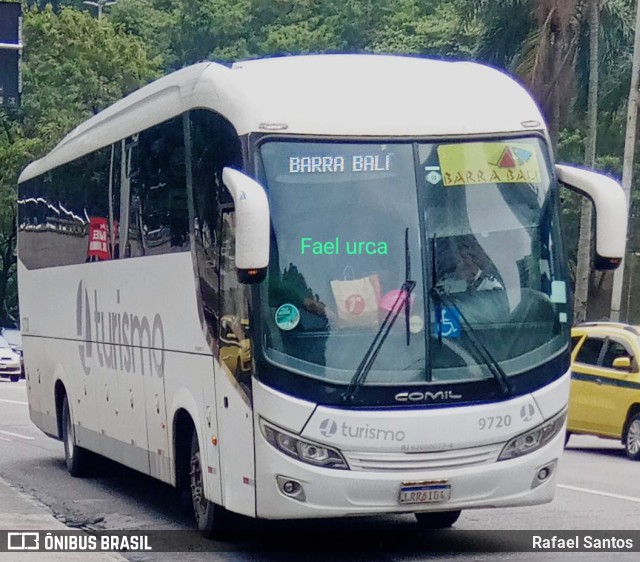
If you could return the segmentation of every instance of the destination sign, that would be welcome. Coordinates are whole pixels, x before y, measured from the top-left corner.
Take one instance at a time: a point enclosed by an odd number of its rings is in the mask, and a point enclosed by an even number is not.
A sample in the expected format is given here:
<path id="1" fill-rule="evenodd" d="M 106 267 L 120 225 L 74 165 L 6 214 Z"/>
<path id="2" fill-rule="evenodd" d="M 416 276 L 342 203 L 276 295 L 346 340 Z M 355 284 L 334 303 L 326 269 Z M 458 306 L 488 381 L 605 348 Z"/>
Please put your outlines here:
<path id="1" fill-rule="evenodd" d="M 388 172 L 392 170 L 394 153 L 385 153 L 383 154 L 359 154 L 347 156 L 319 155 L 289 156 L 289 165 L 288 170 L 290 174 L 325 174 L 351 172 L 355 173 L 362 172 Z"/>
<path id="2" fill-rule="evenodd" d="M 296 186 L 320 184 L 324 185 L 343 184 L 350 182 L 381 182 L 388 186 L 391 179 L 406 178 L 409 182 L 414 173 L 413 150 L 410 144 L 391 144 L 336 142 L 291 142 L 269 141 L 260 146 L 260 154 L 270 184 L 276 181 Z"/>

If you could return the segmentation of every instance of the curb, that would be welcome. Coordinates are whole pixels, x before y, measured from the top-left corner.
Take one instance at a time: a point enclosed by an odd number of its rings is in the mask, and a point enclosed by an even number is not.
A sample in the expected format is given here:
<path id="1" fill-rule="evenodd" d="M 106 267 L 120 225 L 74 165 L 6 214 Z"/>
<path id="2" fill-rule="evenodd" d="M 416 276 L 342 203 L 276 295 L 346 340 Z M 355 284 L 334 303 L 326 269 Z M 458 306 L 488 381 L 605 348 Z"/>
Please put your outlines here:
<path id="1" fill-rule="evenodd" d="M 20 490 L 0 477 L 0 531 L 54 531 L 79 530 L 68 526 L 55 518 L 50 508 L 29 494 Z M 117 553 L 97 552 L 37 552 L 0 552 L 0 562 L 11 562 L 28 558 L 36 559 L 40 562 L 77 561 L 127 562 L 127 559 Z M 0 544 L 0 549 L 6 546 Z"/>

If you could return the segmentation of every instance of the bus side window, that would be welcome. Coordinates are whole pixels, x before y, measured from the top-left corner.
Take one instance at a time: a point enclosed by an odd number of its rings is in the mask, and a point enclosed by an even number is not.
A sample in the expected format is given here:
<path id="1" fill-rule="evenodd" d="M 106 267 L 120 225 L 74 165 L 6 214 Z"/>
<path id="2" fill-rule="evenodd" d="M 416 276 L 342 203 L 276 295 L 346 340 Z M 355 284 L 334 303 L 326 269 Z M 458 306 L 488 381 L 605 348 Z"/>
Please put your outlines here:
<path id="1" fill-rule="evenodd" d="M 194 211 L 194 221 L 193 228 L 198 280 L 199 297 L 202 314 L 211 347 L 216 349 L 220 335 L 220 282 L 221 210 L 232 205 L 232 198 L 222 181 L 222 171 L 225 167 L 242 168 L 242 161 L 240 140 L 232 125 L 221 116 L 209 110 L 202 109 L 190 111 L 184 125 L 188 138 L 190 158 L 186 166 L 190 166 Z"/>
<path id="2" fill-rule="evenodd" d="M 120 203 L 121 146 L 121 142 L 117 142 L 110 147 L 109 161 L 108 202 L 109 206 L 108 223 L 108 237 L 109 251 L 111 259 L 117 259 L 120 257 L 119 244 L 119 225 Z"/>
<path id="3" fill-rule="evenodd" d="M 184 138 L 182 124 L 182 118 L 177 117 L 140 133 L 137 145 L 132 146 L 130 177 L 129 256 L 134 257 L 185 251 L 189 249 L 189 227 L 185 167 Z"/>
<path id="4" fill-rule="evenodd" d="M 251 375 L 251 345 L 249 335 L 248 290 L 247 285 L 239 284 L 235 264 L 235 213 L 231 210 L 222 212 L 220 264 L 220 334 L 219 338 L 220 356 L 221 361 L 231 374 L 246 391 L 250 393 Z"/>
<path id="5" fill-rule="evenodd" d="M 19 227 L 22 232 L 20 246 L 21 258 L 28 268 L 33 269 L 78 264 L 91 261 L 102 261 L 110 258 L 108 247 L 109 189 L 109 163 L 111 148 L 106 147 L 58 167 L 43 176 L 31 180 L 20 188 L 25 202 L 20 205 Z"/>

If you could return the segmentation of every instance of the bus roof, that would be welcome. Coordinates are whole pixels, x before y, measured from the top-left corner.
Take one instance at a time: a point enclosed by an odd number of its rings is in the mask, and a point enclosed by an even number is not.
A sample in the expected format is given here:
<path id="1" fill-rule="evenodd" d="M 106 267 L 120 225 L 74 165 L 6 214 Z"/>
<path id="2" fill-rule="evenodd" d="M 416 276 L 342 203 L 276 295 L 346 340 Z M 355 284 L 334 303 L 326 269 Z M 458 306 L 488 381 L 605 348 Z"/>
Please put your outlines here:
<path id="1" fill-rule="evenodd" d="M 311 55 L 262 59 L 237 63 L 230 68 L 211 62 L 200 63 L 172 73 L 136 91 L 85 122 L 69 133 L 49 154 L 28 166 L 18 180 L 23 181 L 194 108 L 209 108 L 219 112 L 232 123 L 240 135 L 256 131 L 326 136 L 395 137 L 429 137 L 521 132 L 545 129 L 543 118 L 528 92 L 510 77 L 492 68 L 472 62 L 445 62 L 413 57 L 374 55 Z"/>

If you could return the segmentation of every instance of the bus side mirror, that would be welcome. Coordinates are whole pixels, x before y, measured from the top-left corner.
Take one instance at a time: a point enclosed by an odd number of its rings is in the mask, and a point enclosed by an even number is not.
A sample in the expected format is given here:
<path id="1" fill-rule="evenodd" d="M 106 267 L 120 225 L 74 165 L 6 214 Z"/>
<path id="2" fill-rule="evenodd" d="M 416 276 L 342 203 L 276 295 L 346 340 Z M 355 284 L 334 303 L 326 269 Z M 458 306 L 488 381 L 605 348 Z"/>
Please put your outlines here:
<path id="1" fill-rule="evenodd" d="M 264 189 L 259 183 L 239 171 L 226 167 L 223 171 L 222 178 L 223 182 L 233 197 L 235 210 L 235 263 L 238 273 L 238 279 L 240 283 L 249 284 L 261 282 L 265 278 L 269 259 L 270 229 L 270 219 L 268 199 Z"/>
<path id="2" fill-rule="evenodd" d="M 564 165 L 555 165 L 558 181 L 566 187 L 591 199 L 593 203 L 596 217 L 595 248 L 595 256 L 594 265 L 596 269 L 602 270 L 616 269 L 621 263 L 625 253 L 628 217 L 628 209 L 624 193 L 619 183 L 605 175 L 588 170 Z"/>

